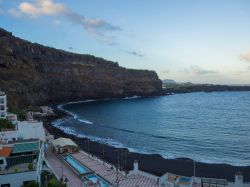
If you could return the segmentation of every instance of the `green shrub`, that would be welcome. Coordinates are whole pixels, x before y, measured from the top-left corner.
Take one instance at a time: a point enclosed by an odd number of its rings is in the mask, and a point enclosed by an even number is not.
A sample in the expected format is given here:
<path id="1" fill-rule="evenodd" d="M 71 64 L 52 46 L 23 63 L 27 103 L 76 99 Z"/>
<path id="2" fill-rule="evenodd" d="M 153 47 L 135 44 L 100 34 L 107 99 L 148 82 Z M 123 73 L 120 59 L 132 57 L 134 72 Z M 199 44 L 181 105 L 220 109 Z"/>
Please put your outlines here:
<path id="1" fill-rule="evenodd" d="M 13 113 L 17 115 L 18 119 L 22 121 L 22 120 L 26 120 L 26 111 L 24 110 L 11 107 L 9 109 L 8 107 L 8 112 Z"/>
<path id="2" fill-rule="evenodd" d="M 48 183 L 48 187 L 55 187 L 59 186 L 59 183 L 56 178 L 51 178 Z"/>
<path id="3" fill-rule="evenodd" d="M 24 185 L 22 186 L 24 187 L 36 187 L 37 185 L 35 181 L 32 181 L 28 183 Z"/>
<path id="4" fill-rule="evenodd" d="M 31 163 L 28 164 L 28 169 L 31 170 L 33 170 L 33 164 Z"/>
<path id="5" fill-rule="evenodd" d="M 48 187 L 60 187 L 58 186 L 62 187 L 66 187 L 66 184 L 63 184 L 60 182 L 54 177 L 50 179 L 48 183 Z"/>
<path id="6" fill-rule="evenodd" d="M 9 120 L 5 119 L 0 119 L 0 131 L 2 131 L 4 129 L 10 129 L 14 128 L 14 126 Z"/>

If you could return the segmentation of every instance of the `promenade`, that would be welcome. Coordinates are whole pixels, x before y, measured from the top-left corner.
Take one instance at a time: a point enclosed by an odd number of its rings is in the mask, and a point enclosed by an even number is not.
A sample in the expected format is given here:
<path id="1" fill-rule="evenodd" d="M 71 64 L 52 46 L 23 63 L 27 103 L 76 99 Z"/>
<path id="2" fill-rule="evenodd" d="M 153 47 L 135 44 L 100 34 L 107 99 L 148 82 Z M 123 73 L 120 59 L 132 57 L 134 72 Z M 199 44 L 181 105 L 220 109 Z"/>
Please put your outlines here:
<path id="1" fill-rule="evenodd" d="M 69 187 L 83 187 L 83 182 L 76 173 L 74 173 L 72 169 L 71 169 L 66 165 L 52 152 L 52 148 L 50 147 L 49 146 L 45 153 L 45 155 L 46 161 L 48 165 L 53 172 L 59 180 L 63 175 L 63 178 L 67 178 L 68 179 L 68 183 L 67 183 Z"/>
<path id="2" fill-rule="evenodd" d="M 90 156 L 86 153 L 81 151 L 79 152 L 71 155 L 75 158 L 90 169 L 94 171 L 97 174 L 115 186 L 124 187 L 158 187 L 157 181 L 154 180 L 148 177 L 143 176 L 138 174 L 139 175 L 132 175 L 126 176 L 120 172 L 117 172 L 115 168 L 103 163 L 103 162 Z M 45 155 L 46 161 L 48 165 L 59 180 L 59 178 L 63 177 L 68 179 L 68 183 L 67 183 L 69 187 L 81 187 L 85 184 L 83 182 L 77 174 L 60 160 L 52 151 L 51 147 L 49 147 L 46 151 Z"/>

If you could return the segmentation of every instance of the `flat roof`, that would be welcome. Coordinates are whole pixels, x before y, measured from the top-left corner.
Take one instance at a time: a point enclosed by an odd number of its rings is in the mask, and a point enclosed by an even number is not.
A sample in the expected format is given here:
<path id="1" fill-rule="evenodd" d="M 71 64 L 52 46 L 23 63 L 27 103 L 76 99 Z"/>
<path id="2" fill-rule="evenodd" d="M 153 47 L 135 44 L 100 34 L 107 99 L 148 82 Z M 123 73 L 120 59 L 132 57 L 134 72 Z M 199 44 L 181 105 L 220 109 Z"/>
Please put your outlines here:
<path id="1" fill-rule="evenodd" d="M 13 147 L 3 147 L 1 148 L 0 149 L 0 157 L 7 157 L 11 154 L 12 148 Z"/>
<path id="2" fill-rule="evenodd" d="M 77 147 L 77 146 L 71 139 L 67 138 L 59 138 L 54 140 L 53 139 L 52 144 L 55 146 L 63 147 L 68 146 L 72 146 Z"/>
<path id="3" fill-rule="evenodd" d="M 39 143 L 38 141 L 36 142 L 27 142 L 19 143 L 15 143 L 13 147 L 12 154 L 23 153 L 28 152 L 39 151 Z"/>

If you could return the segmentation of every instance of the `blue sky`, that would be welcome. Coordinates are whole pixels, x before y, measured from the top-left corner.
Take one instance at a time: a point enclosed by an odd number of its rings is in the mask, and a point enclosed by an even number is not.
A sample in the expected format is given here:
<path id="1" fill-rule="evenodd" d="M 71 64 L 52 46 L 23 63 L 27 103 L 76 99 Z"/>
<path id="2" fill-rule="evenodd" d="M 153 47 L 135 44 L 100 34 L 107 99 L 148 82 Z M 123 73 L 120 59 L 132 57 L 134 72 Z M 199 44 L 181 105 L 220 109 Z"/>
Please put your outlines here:
<path id="1" fill-rule="evenodd" d="M 190 81 L 197 83 L 240 84 L 250 84 L 250 0 L 244 0 L 164 0 L 146 0 L 142 1 L 128 0 L 124 1 L 110 0 L 0 0 L 0 27 L 10 31 L 17 36 L 38 43 L 78 53 L 91 54 L 118 62 L 122 66 L 130 68 L 155 70 L 161 79 L 173 79 L 180 82 Z"/>

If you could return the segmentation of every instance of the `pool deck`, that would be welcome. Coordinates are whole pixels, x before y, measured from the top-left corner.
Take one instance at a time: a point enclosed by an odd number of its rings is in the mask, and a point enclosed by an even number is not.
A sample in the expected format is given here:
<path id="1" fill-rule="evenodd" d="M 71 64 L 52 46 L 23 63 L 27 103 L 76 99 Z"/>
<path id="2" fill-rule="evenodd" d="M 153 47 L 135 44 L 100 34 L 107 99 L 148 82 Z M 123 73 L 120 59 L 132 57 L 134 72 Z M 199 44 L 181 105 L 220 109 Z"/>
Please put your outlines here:
<path id="1" fill-rule="evenodd" d="M 73 170 L 63 163 L 52 151 L 51 147 L 48 147 L 48 148 L 45 153 L 45 155 L 46 161 L 50 169 L 51 169 L 58 179 L 61 178 L 62 174 L 62 169 L 64 177 L 67 177 L 68 181 L 68 183 L 67 183 L 69 187 L 81 187 L 83 186 L 83 182 L 82 181 Z"/>
<path id="2" fill-rule="evenodd" d="M 141 175 L 131 175 L 126 177 L 120 173 L 117 174 L 116 170 L 115 169 L 111 169 L 98 160 L 94 159 L 86 153 L 82 151 L 79 152 L 71 155 L 74 157 L 79 161 L 92 170 L 97 174 L 109 182 L 115 185 L 117 184 L 117 176 L 118 174 L 119 187 L 158 187 L 158 185 L 155 180 L 149 178 Z"/>
<path id="3" fill-rule="evenodd" d="M 119 187 L 158 187 L 158 185 L 155 180 L 149 178 L 141 175 L 131 175 L 126 177 L 122 174 L 121 173 L 117 173 L 115 169 L 111 169 L 100 161 L 90 156 L 86 153 L 82 151 L 79 152 L 71 155 L 84 165 L 106 180 L 110 183 L 116 185 L 117 183 L 117 177 L 118 175 Z M 63 168 L 63 175 L 68 178 L 68 186 L 71 187 L 81 187 L 84 185 L 83 182 L 77 174 L 67 165 L 60 160 L 52 151 L 51 147 L 50 147 L 46 150 L 45 155 L 46 161 L 48 165 L 56 176 L 59 179 L 62 175 L 62 166 Z"/>

